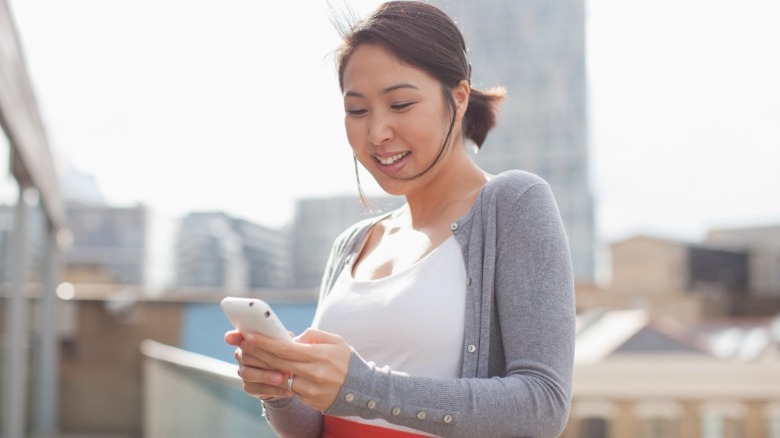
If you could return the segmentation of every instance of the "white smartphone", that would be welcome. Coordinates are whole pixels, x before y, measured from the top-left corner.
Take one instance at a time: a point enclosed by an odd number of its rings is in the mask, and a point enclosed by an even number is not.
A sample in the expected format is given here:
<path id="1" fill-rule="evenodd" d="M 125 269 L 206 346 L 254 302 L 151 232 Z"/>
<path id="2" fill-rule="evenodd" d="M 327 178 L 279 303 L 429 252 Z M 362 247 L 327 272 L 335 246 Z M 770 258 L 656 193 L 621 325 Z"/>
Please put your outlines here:
<path id="1" fill-rule="evenodd" d="M 221 301 L 221 308 L 234 327 L 244 334 L 256 332 L 275 338 L 292 342 L 292 337 L 283 324 L 275 314 L 267 303 L 262 300 L 253 298 L 227 297 Z"/>

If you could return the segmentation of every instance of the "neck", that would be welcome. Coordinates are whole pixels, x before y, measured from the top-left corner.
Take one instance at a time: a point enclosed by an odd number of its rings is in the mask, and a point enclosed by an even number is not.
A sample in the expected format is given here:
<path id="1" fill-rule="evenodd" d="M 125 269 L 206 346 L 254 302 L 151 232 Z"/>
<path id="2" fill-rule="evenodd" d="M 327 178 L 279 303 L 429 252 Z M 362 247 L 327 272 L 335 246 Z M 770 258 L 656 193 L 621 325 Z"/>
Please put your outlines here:
<path id="1" fill-rule="evenodd" d="M 446 160 L 442 160 L 437 166 L 442 165 L 441 169 L 430 169 L 436 171 L 422 188 L 406 195 L 412 226 L 417 229 L 444 221 L 453 221 L 466 214 L 471 206 L 474 198 L 489 177 L 468 157 L 462 144 L 453 146 L 460 149 Z"/>

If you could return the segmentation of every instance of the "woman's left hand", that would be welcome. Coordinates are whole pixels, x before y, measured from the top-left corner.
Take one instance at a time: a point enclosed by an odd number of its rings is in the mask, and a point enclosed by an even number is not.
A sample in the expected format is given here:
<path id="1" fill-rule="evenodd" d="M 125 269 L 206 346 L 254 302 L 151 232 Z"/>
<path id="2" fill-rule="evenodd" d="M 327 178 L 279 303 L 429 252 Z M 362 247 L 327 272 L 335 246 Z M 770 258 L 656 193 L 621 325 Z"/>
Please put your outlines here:
<path id="1" fill-rule="evenodd" d="M 297 394 L 305 404 L 322 412 L 328 409 L 334 402 L 345 381 L 352 350 L 343 338 L 334 334 L 313 329 L 308 329 L 292 342 L 286 342 L 268 337 L 248 334 L 240 346 L 243 351 L 256 357 L 274 369 L 288 370 L 294 374 L 292 391 Z"/>

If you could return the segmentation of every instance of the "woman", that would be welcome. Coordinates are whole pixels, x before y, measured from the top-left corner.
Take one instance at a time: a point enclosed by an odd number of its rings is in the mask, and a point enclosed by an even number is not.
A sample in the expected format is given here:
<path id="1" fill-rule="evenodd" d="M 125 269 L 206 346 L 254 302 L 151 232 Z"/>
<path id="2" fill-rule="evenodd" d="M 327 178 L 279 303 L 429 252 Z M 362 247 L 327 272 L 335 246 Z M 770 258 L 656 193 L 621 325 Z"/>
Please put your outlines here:
<path id="1" fill-rule="evenodd" d="M 526 172 L 512 171 L 493 176 L 481 171 L 464 150 L 467 138 L 479 148 L 493 124 L 503 91 L 481 92 L 472 88 L 465 44 L 457 27 L 444 13 L 426 3 L 387 2 L 347 33 L 337 59 L 340 85 L 344 98 L 346 132 L 355 157 L 389 194 L 406 196 L 406 206 L 383 216 L 365 220 L 345 231 L 334 244 L 323 280 L 320 299 L 313 326 L 290 344 L 258 335 L 226 334 L 226 341 L 235 346 L 240 375 L 247 393 L 262 399 L 267 418 L 276 432 L 285 437 L 411 436 L 493 437 L 556 436 L 564 429 L 569 408 L 574 341 L 573 283 L 568 245 L 551 189 L 541 178 Z"/>

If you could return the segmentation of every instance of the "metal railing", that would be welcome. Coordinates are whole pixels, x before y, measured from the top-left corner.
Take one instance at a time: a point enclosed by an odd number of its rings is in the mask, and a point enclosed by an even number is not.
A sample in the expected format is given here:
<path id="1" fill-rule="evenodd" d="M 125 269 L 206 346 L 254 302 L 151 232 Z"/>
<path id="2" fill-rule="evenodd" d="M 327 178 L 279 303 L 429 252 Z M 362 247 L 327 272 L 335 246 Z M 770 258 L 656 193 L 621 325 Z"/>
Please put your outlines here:
<path id="1" fill-rule="evenodd" d="M 143 372 L 144 438 L 204 437 L 250 437 L 254 438 L 275 437 L 262 414 L 260 402 L 243 392 L 240 380 L 236 373 L 236 365 L 148 340 L 141 345 L 143 357 Z"/>

